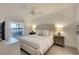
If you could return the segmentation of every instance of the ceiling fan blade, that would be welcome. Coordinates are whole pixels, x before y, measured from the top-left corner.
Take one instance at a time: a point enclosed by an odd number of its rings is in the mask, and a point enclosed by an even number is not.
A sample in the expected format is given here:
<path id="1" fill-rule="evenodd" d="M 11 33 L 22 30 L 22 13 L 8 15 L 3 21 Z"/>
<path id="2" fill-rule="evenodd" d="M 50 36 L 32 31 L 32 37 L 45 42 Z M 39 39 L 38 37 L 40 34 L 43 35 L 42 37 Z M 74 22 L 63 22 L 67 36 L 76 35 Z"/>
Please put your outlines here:
<path id="1" fill-rule="evenodd" d="M 41 14 L 43 14 L 35 9 L 37 8 L 31 8 L 31 12 L 30 10 L 31 15 Z"/>

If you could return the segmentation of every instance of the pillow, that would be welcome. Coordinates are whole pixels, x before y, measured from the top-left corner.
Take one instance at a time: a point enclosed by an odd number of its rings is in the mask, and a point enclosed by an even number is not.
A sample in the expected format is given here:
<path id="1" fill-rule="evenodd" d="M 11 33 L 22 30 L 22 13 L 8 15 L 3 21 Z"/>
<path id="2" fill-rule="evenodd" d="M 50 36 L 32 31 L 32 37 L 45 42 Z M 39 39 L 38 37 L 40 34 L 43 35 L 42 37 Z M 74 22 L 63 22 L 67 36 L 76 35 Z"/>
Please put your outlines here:
<path id="1" fill-rule="evenodd" d="M 48 32 L 50 31 L 47 30 L 42 30 L 42 34 L 45 36 L 48 36 Z"/>
<path id="2" fill-rule="evenodd" d="M 42 36 L 42 31 L 40 30 L 36 30 L 36 34 L 40 36 Z"/>
<path id="3" fill-rule="evenodd" d="M 53 36 L 53 31 L 45 30 L 36 30 L 36 34 L 40 36 L 44 36 L 52 38 Z"/>
<path id="4" fill-rule="evenodd" d="M 43 30 L 42 34 L 43 32 L 43 36 L 49 37 L 52 38 L 53 36 L 53 31 L 45 30 Z"/>

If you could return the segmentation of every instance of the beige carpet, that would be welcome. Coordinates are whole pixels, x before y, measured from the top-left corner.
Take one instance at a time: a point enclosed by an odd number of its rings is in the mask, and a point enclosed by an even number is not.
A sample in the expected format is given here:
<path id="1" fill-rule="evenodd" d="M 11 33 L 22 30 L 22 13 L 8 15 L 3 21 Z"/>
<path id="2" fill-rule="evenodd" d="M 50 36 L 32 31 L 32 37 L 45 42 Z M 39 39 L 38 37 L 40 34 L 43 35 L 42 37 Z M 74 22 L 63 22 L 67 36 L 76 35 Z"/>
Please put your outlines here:
<path id="1" fill-rule="evenodd" d="M 76 48 L 67 47 L 63 47 L 55 45 L 54 45 L 44 54 L 47 55 L 78 55 L 78 52 Z M 29 54 L 21 49 L 21 55 L 27 55 Z"/>

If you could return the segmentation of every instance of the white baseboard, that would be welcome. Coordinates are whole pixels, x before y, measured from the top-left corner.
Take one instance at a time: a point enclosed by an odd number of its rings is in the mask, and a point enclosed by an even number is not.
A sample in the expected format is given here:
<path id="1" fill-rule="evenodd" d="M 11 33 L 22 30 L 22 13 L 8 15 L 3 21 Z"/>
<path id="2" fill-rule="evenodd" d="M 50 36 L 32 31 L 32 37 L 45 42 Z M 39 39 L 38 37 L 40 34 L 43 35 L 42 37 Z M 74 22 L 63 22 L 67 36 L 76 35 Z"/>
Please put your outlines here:
<path id="1" fill-rule="evenodd" d="M 66 45 L 65 43 L 65 47 L 69 47 L 78 49 L 77 46 Z"/>

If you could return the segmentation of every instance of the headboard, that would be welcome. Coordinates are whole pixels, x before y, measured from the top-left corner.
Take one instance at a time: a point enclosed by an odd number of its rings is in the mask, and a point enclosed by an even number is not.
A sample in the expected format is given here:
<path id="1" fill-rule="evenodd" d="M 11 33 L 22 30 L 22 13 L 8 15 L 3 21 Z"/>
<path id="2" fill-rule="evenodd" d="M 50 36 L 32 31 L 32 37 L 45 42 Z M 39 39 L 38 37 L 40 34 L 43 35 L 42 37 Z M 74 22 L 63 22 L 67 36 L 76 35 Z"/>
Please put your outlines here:
<path id="1" fill-rule="evenodd" d="M 40 24 L 42 25 L 37 25 L 36 29 L 36 33 L 40 35 L 46 35 L 44 36 L 52 35 L 53 33 L 53 36 L 55 32 L 55 28 L 54 24 Z"/>

